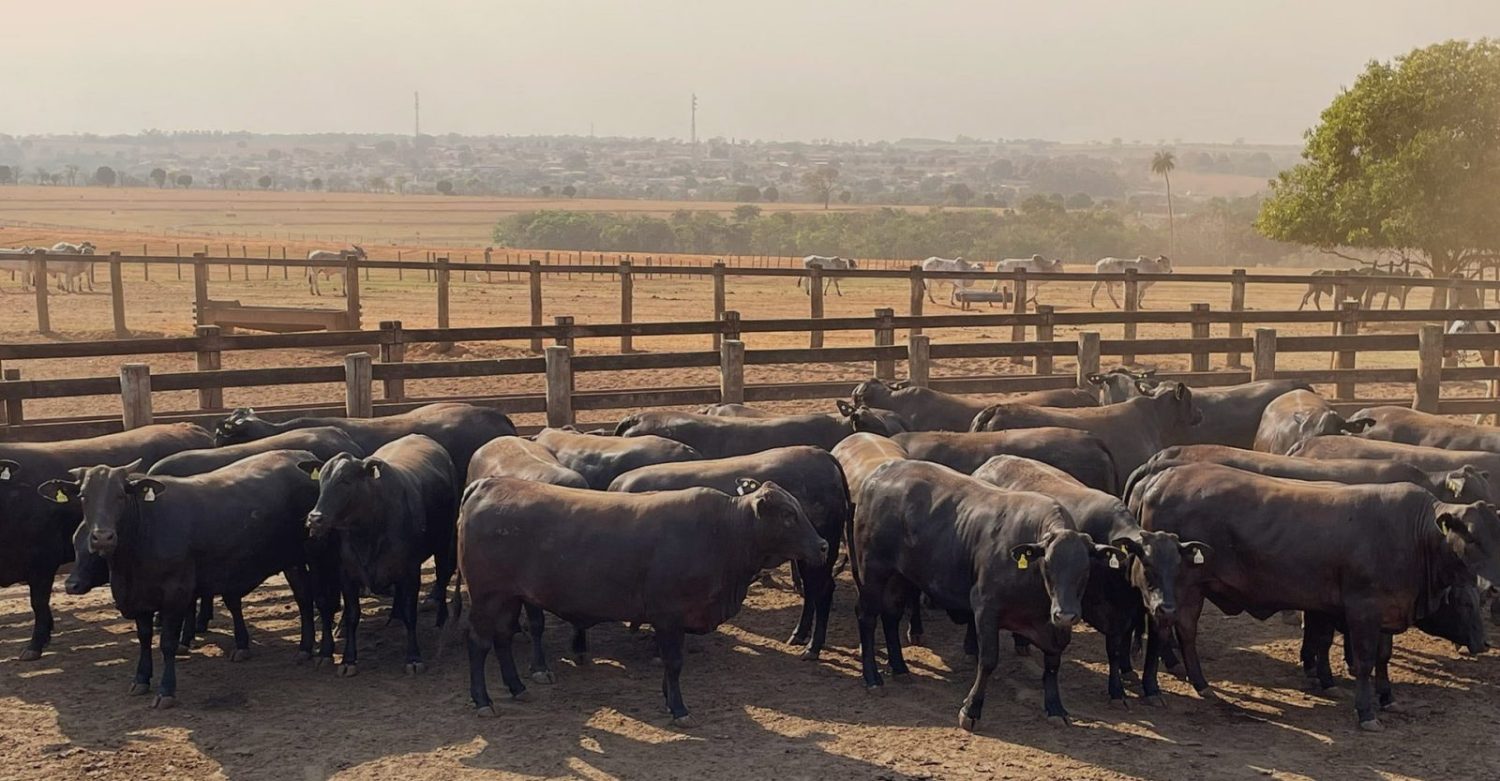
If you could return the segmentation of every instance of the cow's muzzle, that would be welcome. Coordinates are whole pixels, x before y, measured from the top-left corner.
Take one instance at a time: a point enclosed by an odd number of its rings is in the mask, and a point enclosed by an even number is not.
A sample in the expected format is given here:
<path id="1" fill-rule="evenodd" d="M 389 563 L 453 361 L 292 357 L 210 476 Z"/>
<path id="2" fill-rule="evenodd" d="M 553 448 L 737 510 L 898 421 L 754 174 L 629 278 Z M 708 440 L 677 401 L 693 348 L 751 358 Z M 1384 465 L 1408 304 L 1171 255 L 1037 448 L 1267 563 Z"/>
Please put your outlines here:
<path id="1" fill-rule="evenodd" d="M 90 533 L 89 542 L 89 550 L 93 553 L 106 556 L 113 553 L 118 543 L 116 532 L 104 530 L 96 530 Z"/>
<path id="2" fill-rule="evenodd" d="M 328 530 L 328 521 L 326 516 L 319 512 L 313 511 L 308 514 L 306 518 L 306 527 L 312 537 L 320 537 L 326 534 Z"/>
<path id="3" fill-rule="evenodd" d="M 1054 627 L 1061 630 L 1069 630 L 1076 626 L 1079 621 L 1079 614 L 1072 612 L 1068 612 L 1060 610 L 1054 610 L 1051 617 L 1051 621 Z"/>

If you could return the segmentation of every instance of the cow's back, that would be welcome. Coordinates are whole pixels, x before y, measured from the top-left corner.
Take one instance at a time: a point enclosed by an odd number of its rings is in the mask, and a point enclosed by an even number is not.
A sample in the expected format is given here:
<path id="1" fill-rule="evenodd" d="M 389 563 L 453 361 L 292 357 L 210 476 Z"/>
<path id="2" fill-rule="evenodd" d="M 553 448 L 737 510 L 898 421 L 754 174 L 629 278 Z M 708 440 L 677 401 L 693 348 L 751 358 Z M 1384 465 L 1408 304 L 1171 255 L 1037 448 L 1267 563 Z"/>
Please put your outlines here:
<path id="1" fill-rule="evenodd" d="M 1012 455 L 1030 458 L 1061 469 L 1089 487 L 1112 493 L 1117 490 L 1116 464 L 1108 448 L 1102 439 L 1086 431 L 1059 427 L 1040 427 L 1005 431 L 963 432 L 914 432 L 897 436 L 892 439 L 907 452 L 910 458 L 938 463 L 969 475 L 994 455 Z"/>

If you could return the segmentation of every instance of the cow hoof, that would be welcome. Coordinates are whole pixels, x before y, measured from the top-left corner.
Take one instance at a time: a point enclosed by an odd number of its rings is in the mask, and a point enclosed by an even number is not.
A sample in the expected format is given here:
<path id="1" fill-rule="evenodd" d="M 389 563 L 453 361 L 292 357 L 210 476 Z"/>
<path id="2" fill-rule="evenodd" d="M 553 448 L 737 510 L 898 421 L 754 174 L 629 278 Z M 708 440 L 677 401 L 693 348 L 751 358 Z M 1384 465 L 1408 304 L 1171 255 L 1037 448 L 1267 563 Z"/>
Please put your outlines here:
<path id="1" fill-rule="evenodd" d="M 477 717 L 486 719 L 489 718 L 493 718 L 497 715 L 493 706 L 485 706 L 477 708 L 476 713 Z"/>
<path id="2" fill-rule="evenodd" d="M 1202 700 L 1209 701 L 1217 701 L 1220 699 L 1216 692 L 1210 687 L 1195 691 Z"/>
<path id="3" fill-rule="evenodd" d="M 591 664 L 591 656 L 585 652 L 581 654 L 576 654 L 572 655 L 572 659 L 576 666 L 585 667 Z"/>
<path id="4" fill-rule="evenodd" d="M 787 641 L 787 645 L 795 647 L 806 646 L 809 642 L 811 638 L 807 634 L 801 633 L 794 633 Z"/>
<path id="5" fill-rule="evenodd" d="M 1143 697 L 1142 701 L 1146 704 L 1154 707 L 1166 709 L 1166 700 L 1159 694 L 1157 695 L 1151 695 Z"/>
<path id="6" fill-rule="evenodd" d="M 820 651 L 808 647 L 801 650 L 798 655 L 798 659 L 806 661 L 818 661 L 820 657 Z"/>
<path id="7" fill-rule="evenodd" d="M 1128 701 L 1123 698 L 1110 699 L 1110 707 L 1118 710 L 1129 711 L 1129 706 Z"/>
<path id="8" fill-rule="evenodd" d="M 1120 675 L 1122 683 L 1126 685 L 1135 685 L 1141 683 L 1138 674 L 1133 670 L 1122 671 Z"/>
<path id="9" fill-rule="evenodd" d="M 128 693 L 131 696 L 137 696 L 147 694 L 150 690 L 149 683 L 141 683 L 137 682 L 132 684 Z"/>
<path id="10" fill-rule="evenodd" d="M 885 690 L 884 686 L 880 684 L 874 685 L 867 685 L 865 691 L 868 696 L 877 697 L 885 697 Z"/>
<path id="11" fill-rule="evenodd" d="M 1049 724 L 1055 727 L 1066 727 L 1071 726 L 1072 722 L 1068 716 L 1060 715 L 1052 715 L 1047 717 L 1047 720 Z"/>
<path id="12" fill-rule="evenodd" d="M 1406 712 L 1406 708 L 1399 702 L 1392 702 L 1385 704 L 1381 704 L 1380 709 L 1385 712 L 1401 714 Z"/>
<path id="13" fill-rule="evenodd" d="M 151 706 L 153 709 L 164 710 L 173 708 L 176 703 L 174 696 L 162 695 L 158 695 L 153 701 Z"/>
<path id="14" fill-rule="evenodd" d="M 526 703 L 532 701 L 533 697 L 530 691 L 522 688 L 522 690 L 511 695 L 511 699 L 515 702 Z"/>
<path id="15" fill-rule="evenodd" d="M 959 716 L 959 727 L 963 730 L 971 733 L 976 731 L 977 727 L 977 720 L 969 716 L 961 708 Z"/>
<path id="16" fill-rule="evenodd" d="M 352 663 L 339 664 L 336 668 L 336 673 L 338 677 L 347 678 L 357 676 L 357 666 Z"/>
<path id="17" fill-rule="evenodd" d="M 555 684 L 555 675 L 549 670 L 537 670 L 530 673 L 530 678 L 534 683 L 543 684 Z"/>
<path id="18" fill-rule="evenodd" d="M 333 663 L 333 656 L 318 656 L 314 661 L 314 668 L 322 668 Z"/>
<path id="19" fill-rule="evenodd" d="M 681 716 L 674 716 L 671 720 L 672 725 L 680 729 L 691 729 L 697 726 L 696 720 L 689 714 L 685 714 Z"/>
<path id="20" fill-rule="evenodd" d="M 247 648 L 236 648 L 228 657 L 230 662 L 240 662 L 249 660 L 251 657 L 251 651 Z"/>
<path id="21" fill-rule="evenodd" d="M 919 633 L 911 633 L 909 632 L 907 636 L 907 645 L 915 647 L 925 647 L 925 638 L 923 634 Z"/>
<path id="22" fill-rule="evenodd" d="M 294 663 L 298 665 L 302 665 L 313 660 L 313 654 L 308 651 L 299 651 L 294 657 Z"/>
<path id="23" fill-rule="evenodd" d="M 18 656 L 18 660 L 24 662 L 35 661 L 41 658 L 42 654 L 40 650 L 29 648 L 22 651 Z"/>
<path id="24" fill-rule="evenodd" d="M 186 644 L 179 644 L 174 652 L 174 656 L 181 658 L 191 656 L 191 647 Z"/>
<path id="25" fill-rule="evenodd" d="M 1358 724 L 1360 729 L 1367 732 L 1380 732 L 1384 730 L 1383 724 L 1377 719 L 1371 719 L 1366 721 L 1362 721 Z"/>
<path id="26" fill-rule="evenodd" d="M 409 662 L 404 665 L 404 670 L 407 675 L 415 675 L 425 673 L 426 669 L 425 663 L 421 662 Z"/>

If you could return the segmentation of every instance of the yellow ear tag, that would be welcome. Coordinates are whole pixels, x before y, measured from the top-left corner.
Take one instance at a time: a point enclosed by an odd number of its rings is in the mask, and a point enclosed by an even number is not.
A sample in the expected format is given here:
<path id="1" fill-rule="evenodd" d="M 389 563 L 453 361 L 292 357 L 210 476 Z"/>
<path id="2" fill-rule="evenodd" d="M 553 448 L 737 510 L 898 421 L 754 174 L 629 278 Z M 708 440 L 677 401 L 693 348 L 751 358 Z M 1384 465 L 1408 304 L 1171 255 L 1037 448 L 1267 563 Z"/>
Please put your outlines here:
<path id="1" fill-rule="evenodd" d="M 1195 549 L 1193 554 L 1192 561 L 1195 564 L 1204 564 L 1204 557 L 1201 550 Z"/>
<path id="2" fill-rule="evenodd" d="M 64 504 L 68 502 L 68 498 L 66 494 L 60 489 L 56 492 L 55 502 L 60 504 Z"/>
<path id="3" fill-rule="evenodd" d="M 1027 569 L 1029 566 L 1029 558 L 1027 554 L 1022 554 L 1017 560 L 1017 569 Z"/>
<path id="4" fill-rule="evenodd" d="M 1108 565 L 1110 569 L 1119 569 L 1121 565 L 1120 564 L 1119 558 L 1113 555 L 1108 555 Z"/>
<path id="5" fill-rule="evenodd" d="M 1452 493 L 1456 495 L 1460 494 L 1462 490 L 1462 481 L 1455 479 L 1449 479 L 1447 482 L 1447 489 Z M 0 475 L 0 479 L 3 479 L 4 475 Z"/>
<path id="6" fill-rule="evenodd" d="M 321 477 L 321 470 L 318 468 L 314 468 L 310 473 L 310 477 L 315 481 L 320 481 Z"/>

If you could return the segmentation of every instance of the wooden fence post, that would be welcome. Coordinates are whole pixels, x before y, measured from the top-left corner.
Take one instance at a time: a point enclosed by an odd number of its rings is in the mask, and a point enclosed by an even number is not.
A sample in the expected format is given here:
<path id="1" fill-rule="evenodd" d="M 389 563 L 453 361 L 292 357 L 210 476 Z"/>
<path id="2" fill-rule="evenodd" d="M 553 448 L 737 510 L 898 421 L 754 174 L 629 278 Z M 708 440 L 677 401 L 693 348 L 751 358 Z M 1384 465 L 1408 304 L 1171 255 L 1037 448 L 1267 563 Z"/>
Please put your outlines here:
<path id="1" fill-rule="evenodd" d="M 150 374 L 149 365 L 142 363 L 127 363 L 120 367 L 120 379 L 123 427 L 128 430 L 150 425 L 152 421 L 152 407 Z"/>
<path id="2" fill-rule="evenodd" d="M 347 327 L 351 330 L 361 330 L 360 282 L 358 261 L 351 255 L 346 255 L 346 263 L 344 275 L 344 289 L 346 300 L 346 313 Z"/>
<path id="3" fill-rule="evenodd" d="M 572 335 L 572 328 L 575 323 L 575 318 L 572 316 L 560 315 L 554 317 L 554 323 L 559 332 L 555 338 L 555 344 L 568 347 L 571 350 L 575 349 L 574 337 Z"/>
<path id="4" fill-rule="evenodd" d="M 370 418 L 374 416 L 373 407 L 373 360 L 368 352 L 351 353 L 345 357 L 346 417 L 353 418 Z"/>
<path id="5" fill-rule="evenodd" d="M 1027 310 L 1027 302 L 1028 284 L 1025 268 L 1018 268 L 1013 273 L 1013 284 L 1012 288 L 1014 293 L 1013 314 L 1018 315 L 1024 315 Z M 1013 326 L 1011 339 L 1013 343 L 1026 341 L 1026 326 L 1020 322 Z M 1010 363 L 1017 364 L 1024 363 L 1024 358 L 1020 356 L 1013 356 Z"/>
<path id="6" fill-rule="evenodd" d="M 894 310 L 890 308 L 875 309 L 874 316 L 881 321 L 874 330 L 874 341 L 876 346 L 891 346 L 895 345 L 893 320 L 894 316 Z M 875 362 L 875 377 L 884 380 L 895 380 L 895 361 L 891 359 L 880 359 Z"/>
<path id="7" fill-rule="evenodd" d="M 722 332 L 725 339 L 734 339 L 743 341 L 740 330 L 740 325 L 741 317 L 739 312 L 735 310 L 728 310 L 724 313 L 723 320 Z"/>
<path id="8" fill-rule="evenodd" d="M 37 255 L 34 261 L 34 280 L 36 312 L 39 333 L 48 334 L 52 332 L 48 307 L 49 289 L 49 284 L 47 268 L 47 261 L 45 252 Z"/>
<path id="9" fill-rule="evenodd" d="M 1276 374 L 1276 345 L 1277 333 L 1275 328 L 1260 327 L 1255 329 L 1253 340 L 1252 371 L 1252 381 L 1257 381 L 1274 379 Z"/>
<path id="10" fill-rule="evenodd" d="M 6 424 L 12 426 L 19 425 L 24 422 L 23 411 L 23 399 L 17 398 L 5 399 L 4 411 Z M 7 368 L 0 375 L 7 382 L 19 381 L 22 375 L 20 370 Z"/>
<path id="11" fill-rule="evenodd" d="M 541 265 L 539 261 L 530 260 L 529 267 L 530 321 L 532 326 L 541 326 L 543 322 L 542 305 L 542 280 Z M 531 338 L 530 350 L 534 353 L 542 353 L 542 339 L 540 335 L 536 335 Z"/>
<path id="12" fill-rule="evenodd" d="M 1049 344 L 1054 341 L 1054 307 L 1050 305 L 1037 305 L 1037 313 L 1042 319 L 1036 329 L 1036 340 L 1043 344 L 1042 350 L 1034 359 L 1034 374 L 1044 376 L 1053 374 L 1053 353 Z"/>
<path id="13" fill-rule="evenodd" d="M 195 325 L 207 325 L 208 279 L 208 269 L 206 265 L 204 253 L 193 253 L 193 273 L 195 304 Z"/>
<path id="14" fill-rule="evenodd" d="M 628 324 L 633 322 L 633 270 L 631 261 L 625 260 L 620 263 L 619 271 L 620 281 L 620 300 L 621 324 Z M 630 353 L 633 348 L 633 338 L 628 334 L 622 334 L 620 341 L 620 353 Z"/>
<path id="15" fill-rule="evenodd" d="M 1443 345 L 1444 338 L 1442 325 L 1422 325 L 1419 332 L 1418 373 L 1413 408 L 1419 411 L 1437 414 L 1440 400 Z"/>
<path id="16" fill-rule="evenodd" d="M 1344 283 L 1338 282 L 1333 285 L 1333 294 L 1331 308 L 1335 310 L 1339 309 L 1346 297 L 1347 287 Z M 1338 326 L 1336 322 L 1331 329 L 1331 335 L 1337 335 L 1338 331 Z"/>
<path id="17" fill-rule="evenodd" d="M 721 259 L 713 264 L 712 280 L 713 284 L 713 319 L 720 322 L 726 309 L 726 288 L 725 283 L 726 265 Z M 716 332 L 713 336 L 713 349 L 717 350 L 721 348 L 722 337 L 721 333 Z"/>
<path id="18" fill-rule="evenodd" d="M 194 327 L 197 344 L 196 355 L 196 366 L 199 371 L 214 371 L 222 369 L 222 355 L 221 328 L 216 325 L 203 325 Z M 199 388 L 199 410 L 219 410 L 224 408 L 222 387 Z"/>
<path id="19" fill-rule="evenodd" d="M 822 276 L 822 268 L 815 266 L 809 269 L 808 285 L 810 308 L 810 317 L 815 320 L 821 320 L 824 316 L 823 278 Z M 815 349 L 822 348 L 824 341 L 824 332 L 816 327 L 809 332 L 809 347 Z"/>
<path id="20" fill-rule="evenodd" d="M 1099 373 L 1100 363 L 1100 336 L 1098 332 L 1087 331 L 1077 334 L 1078 346 L 1078 355 L 1075 384 L 1082 390 L 1099 390 L 1088 379 L 1091 375 Z"/>
<path id="21" fill-rule="evenodd" d="M 446 329 L 451 327 L 450 311 L 450 301 L 451 275 L 448 257 L 438 257 L 436 262 L 437 314 L 437 324 L 439 329 Z M 437 346 L 438 352 L 448 352 L 453 346 L 451 342 L 440 342 Z"/>
<path id="22" fill-rule="evenodd" d="M 126 325 L 124 291 L 122 278 L 121 253 L 112 251 L 108 260 L 113 321 L 116 337 L 123 338 L 130 336 Z"/>
<path id="23" fill-rule="evenodd" d="M 573 373 L 571 367 L 571 351 L 568 347 L 559 345 L 545 346 L 546 392 L 546 422 L 549 427 L 559 428 L 574 424 L 572 401 Z"/>
<path id="24" fill-rule="evenodd" d="M 913 334 L 909 336 L 908 351 L 908 375 L 909 385 L 915 387 L 930 387 L 930 336 L 923 334 Z"/>
<path id="25" fill-rule="evenodd" d="M 1246 269 L 1233 269 L 1231 273 L 1233 278 L 1231 284 L 1230 311 L 1237 314 L 1244 312 L 1247 276 Z M 1241 352 L 1227 352 L 1226 362 L 1227 368 L 1243 368 Z M 1228 337 L 1233 338 L 1239 338 L 1243 336 L 1243 323 L 1236 321 L 1230 323 L 1228 327 Z"/>
<path id="26" fill-rule="evenodd" d="M 1139 287 L 1138 272 L 1134 269 L 1128 269 L 1124 272 L 1126 276 L 1123 293 L 1124 297 L 1122 308 L 1124 312 L 1133 314 L 1139 311 Z M 1122 338 L 1128 343 L 1137 339 L 1137 324 L 1131 319 L 1122 325 Z M 1122 352 L 1120 358 L 1122 365 L 1129 366 L 1134 365 L 1136 356 L 1133 352 Z"/>
<path id="27" fill-rule="evenodd" d="M 742 341 L 735 339 L 724 339 L 721 347 L 720 386 L 721 396 L 720 403 L 744 403 L 744 370 L 745 346 Z"/>
<path id="28" fill-rule="evenodd" d="M 1359 331 L 1359 324 L 1360 302 L 1351 300 L 1342 303 L 1340 311 L 1341 318 L 1338 324 L 1341 335 L 1356 335 Z M 1356 359 L 1357 351 L 1353 350 L 1338 351 L 1335 357 L 1335 369 L 1356 369 Z M 1355 382 L 1338 382 L 1336 386 L 1336 398 L 1343 399 L 1354 399 L 1356 394 Z"/>
<path id="29" fill-rule="evenodd" d="M 1190 335 L 1193 340 L 1201 340 L 1209 338 L 1211 325 L 1209 320 L 1210 310 L 1210 305 L 1206 303 L 1193 303 L 1190 308 L 1194 319 L 1190 326 Z M 1190 356 L 1190 371 L 1195 372 L 1208 372 L 1210 367 L 1210 355 L 1206 349 L 1199 349 L 1196 344 Z"/>
<path id="30" fill-rule="evenodd" d="M 396 364 L 404 362 L 405 346 L 402 321 L 382 321 L 379 325 L 381 336 L 379 360 L 383 364 Z M 388 378 L 383 381 L 383 397 L 385 401 L 403 401 L 405 397 L 404 379 L 396 378 Z"/>
<path id="31" fill-rule="evenodd" d="M 925 294 L 925 281 L 922 267 L 918 265 L 911 265 L 910 270 L 910 297 L 909 312 L 911 317 L 921 317 L 923 313 Z M 909 336 L 916 336 L 922 332 L 921 326 L 914 326 L 909 331 Z"/>

